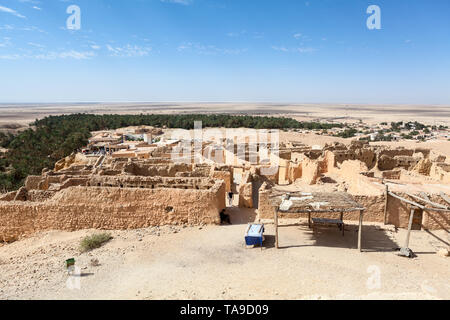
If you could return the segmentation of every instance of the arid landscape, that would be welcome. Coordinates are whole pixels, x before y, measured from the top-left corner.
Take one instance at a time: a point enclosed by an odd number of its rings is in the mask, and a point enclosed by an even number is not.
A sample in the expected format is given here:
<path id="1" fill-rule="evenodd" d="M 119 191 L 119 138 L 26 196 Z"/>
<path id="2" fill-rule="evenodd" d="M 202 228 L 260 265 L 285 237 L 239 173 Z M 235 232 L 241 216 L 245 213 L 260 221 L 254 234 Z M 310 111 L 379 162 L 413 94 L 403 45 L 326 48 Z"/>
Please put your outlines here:
<path id="1" fill-rule="evenodd" d="M 379 123 L 386 120 L 387 114 L 390 121 L 415 121 L 419 119 L 423 122 L 429 124 L 450 124 L 450 106 L 446 105 L 373 105 L 339 104 L 305 104 L 235 103 L 169 103 L 97 103 L 59 104 L 55 103 L 49 104 L 0 104 L 1 115 L 0 120 L 0 126 L 15 124 L 25 125 L 37 119 L 47 116 L 74 113 L 107 114 L 120 114 L 161 113 L 165 114 L 178 113 L 221 113 L 284 116 L 291 116 L 299 120 L 312 120 L 316 119 L 355 122 L 361 120 L 367 123 Z"/>
<path id="2" fill-rule="evenodd" d="M 80 254 L 78 246 L 84 236 L 98 232 L 94 230 L 67 232 L 54 231 L 36 234 L 31 237 L 0 248 L 0 296 L 4 299 L 137 299 L 141 300 L 176 299 L 217 299 L 221 300 L 244 299 L 313 299 L 446 299 L 450 299 L 450 283 L 448 279 L 449 259 L 434 254 L 442 245 L 442 240 L 449 241 L 447 231 L 413 231 L 411 246 L 415 248 L 418 259 L 399 258 L 393 248 L 404 241 L 405 231 L 378 225 L 370 225 L 363 245 L 372 249 L 361 254 L 355 250 L 356 226 L 349 225 L 347 235 L 344 239 L 337 230 L 325 230 L 316 235 L 309 231 L 306 225 L 282 228 L 281 237 L 283 248 L 274 249 L 273 228 L 268 224 L 264 249 L 246 249 L 242 238 L 247 220 L 232 215 L 232 226 L 178 227 L 166 227 L 112 232 L 113 240 L 101 248 L 89 253 Z M 69 257 L 74 257 L 81 270 L 81 276 L 69 277 L 63 263 Z M 371 284 L 379 272 L 380 286 Z M 91 259 L 98 259 L 99 266 L 92 266 Z"/>
<path id="3" fill-rule="evenodd" d="M 445 137 L 450 108 L 434 108 L 434 115 L 425 110 L 416 125 L 439 126 L 438 134 L 422 140 L 372 141 L 363 134 L 346 138 L 337 135 L 350 125 L 380 128 L 388 109 L 393 121 L 416 120 L 422 107 L 361 107 L 360 118 L 348 115 L 348 106 L 292 105 L 281 106 L 233 105 L 168 105 L 26 106 L 2 106 L 0 120 L 6 131 L 17 133 L 37 118 L 69 113 L 110 114 L 150 114 L 176 116 L 180 111 L 188 117 L 195 113 L 207 116 L 229 114 L 226 119 L 237 121 L 237 115 L 256 115 L 255 121 L 270 121 L 265 116 L 292 118 L 299 121 L 289 125 L 312 121 L 323 129 L 283 129 L 278 132 L 279 149 L 274 154 L 269 140 L 268 159 L 252 149 L 252 134 L 261 135 L 264 131 L 243 129 L 230 140 L 224 127 L 201 129 L 200 153 L 195 147 L 199 132 L 193 130 L 181 130 L 183 138 L 175 136 L 180 130 L 166 127 L 134 126 L 90 132 L 89 143 L 38 174 L 29 175 L 20 189 L 0 194 L 0 280 L 0 298 L 5 299 L 450 299 L 449 269 L 450 143 Z M 319 207 L 332 209 L 332 213 L 314 212 L 314 226 L 310 227 L 308 215 L 293 211 L 282 212 L 276 225 L 274 200 L 299 193 L 302 197 L 293 196 L 294 206 L 307 206 L 312 212 Z M 265 223 L 263 248 L 246 248 L 244 237 L 248 223 Z M 350 196 L 364 213 L 363 227 L 358 227 L 358 215 L 349 211 L 333 198 L 343 194 Z M 87 236 L 108 232 L 112 239 L 96 248 L 81 251 L 80 246 Z M 337 228 L 316 226 L 320 217 L 338 219 L 340 211 L 345 233 L 344 237 Z M 408 246 L 414 253 L 414 259 L 399 256 L 399 250 L 405 247 L 408 228 L 412 229 Z M 75 259 L 75 273 L 69 275 L 64 264 L 70 257 Z M 236 154 L 224 146 L 233 140 L 237 150 L 244 145 L 244 153 Z M 304 201 L 327 196 L 329 201 L 308 204 Z M 275 164 L 278 168 L 268 176 L 262 172 Z M 179 159 L 180 148 L 192 147 Z M 229 217 L 231 225 L 224 222 L 222 214 Z M 363 230 L 362 241 L 359 245 L 359 230 Z M 229 192 L 233 194 L 232 203 L 228 203 Z M 414 218 L 408 226 L 414 208 Z"/>
<path id="4" fill-rule="evenodd" d="M 57 314 L 61 318 L 74 313 L 108 318 L 122 308 L 121 301 L 138 300 L 144 314 L 172 319 L 282 318 L 282 314 L 328 314 L 335 317 L 341 312 L 339 300 L 354 301 L 343 313 L 364 316 L 376 310 L 383 315 L 406 317 L 420 308 L 446 315 L 450 298 L 450 46 L 450 0 L 380 1 L 310 1 L 166 0 L 88 1 L 0 0 L 0 315 L 22 316 L 22 311 L 48 315 L 49 301 L 68 300 L 71 308 Z M 355 306 L 369 300 L 401 301 L 382 305 Z M 421 300 L 441 300 L 432 307 L 419 305 Z M 413 300 L 409 307 L 402 301 Z"/>

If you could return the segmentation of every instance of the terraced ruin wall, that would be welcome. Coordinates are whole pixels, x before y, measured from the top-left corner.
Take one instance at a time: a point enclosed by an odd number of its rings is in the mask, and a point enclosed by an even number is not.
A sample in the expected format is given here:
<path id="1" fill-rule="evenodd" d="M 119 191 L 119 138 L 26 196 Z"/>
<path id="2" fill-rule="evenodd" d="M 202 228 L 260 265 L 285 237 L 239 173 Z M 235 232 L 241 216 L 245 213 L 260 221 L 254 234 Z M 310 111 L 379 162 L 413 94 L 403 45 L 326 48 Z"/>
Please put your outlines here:
<path id="1" fill-rule="evenodd" d="M 142 188 L 92 187 L 80 186 L 67 188 L 55 194 L 51 199 L 42 202 L 0 201 L 0 241 L 7 242 L 15 241 L 21 237 L 40 231 L 53 230 L 61 230 L 72 231 L 84 229 L 125 230 L 159 225 L 178 224 L 199 225 L 220 223 L 220 211 L 225 208 L 225 183 L 219 179 L 211 188 L 205 190 L 168 188 L 158 188 L 154 189 Z"/>

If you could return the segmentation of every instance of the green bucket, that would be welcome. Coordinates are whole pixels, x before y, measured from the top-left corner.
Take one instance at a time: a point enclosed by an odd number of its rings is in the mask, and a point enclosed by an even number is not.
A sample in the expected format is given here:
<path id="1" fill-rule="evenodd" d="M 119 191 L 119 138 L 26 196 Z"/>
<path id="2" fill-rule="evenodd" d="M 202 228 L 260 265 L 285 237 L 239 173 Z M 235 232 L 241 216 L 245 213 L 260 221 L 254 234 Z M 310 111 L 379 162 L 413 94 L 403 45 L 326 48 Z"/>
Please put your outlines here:
<path id="1" fill-rule="evenodd" d="M 76 259 L 72 258 L 70 259 L 69 259 L 65 261 L 66 265 L 66 268 L 68 268 L 75 265 L 75 260 Z"/>

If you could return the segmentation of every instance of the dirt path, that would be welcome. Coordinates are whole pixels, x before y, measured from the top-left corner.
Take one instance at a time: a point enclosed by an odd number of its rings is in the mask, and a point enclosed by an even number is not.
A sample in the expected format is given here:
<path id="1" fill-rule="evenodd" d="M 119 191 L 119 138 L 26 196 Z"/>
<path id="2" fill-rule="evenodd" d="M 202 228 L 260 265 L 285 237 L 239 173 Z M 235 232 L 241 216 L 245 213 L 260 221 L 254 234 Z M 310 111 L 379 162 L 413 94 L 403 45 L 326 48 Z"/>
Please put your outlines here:
<path id="1" fill-rule="evenodd" d="M 283 227 L 280 232 L 281 250 L 274 249 L 273 225 L 267 225 L 265 248 L 246 249 L 242 239 L 246 226 L 243 220 L 232 216 L 232 223 L 244 223 L 227 226 L 189 227 L 168 227 L 112 232 L 114 239 L 103 247 L 90 253 L 79 255 L 78 242 L 86 235 L 96 231 L 89 230 L 70 233 L 56 231 L 44 233 L 0 248 L 0 299 L 373 299 L 450 299 L 450 259 L 435 255 L 436 250 L 445 246 L 449 241 L 447 232 L 433 232 L 417 231 L 412 234 L 411 247 L 419 256 L 415 259 L 407 259 L 396 256 L 392 249 L 402 243 L 405 236 L 404 229 L 397 233 L 392 229 L 374 225 L 365 227 L 364 247 L 367 251 L 361 254 L 356 251 L 356 226 L 349 226 L 344 238 L 337 229 L 326 229 L 313 232 L 305 225 Z M 77 266 L 81 267 L 82 276 L 69 278 L 62 264 L 69 257 L 76 257 Z M 101 265 L 95 268 L 89 264 L 92 258 L 98 259 Z"/>

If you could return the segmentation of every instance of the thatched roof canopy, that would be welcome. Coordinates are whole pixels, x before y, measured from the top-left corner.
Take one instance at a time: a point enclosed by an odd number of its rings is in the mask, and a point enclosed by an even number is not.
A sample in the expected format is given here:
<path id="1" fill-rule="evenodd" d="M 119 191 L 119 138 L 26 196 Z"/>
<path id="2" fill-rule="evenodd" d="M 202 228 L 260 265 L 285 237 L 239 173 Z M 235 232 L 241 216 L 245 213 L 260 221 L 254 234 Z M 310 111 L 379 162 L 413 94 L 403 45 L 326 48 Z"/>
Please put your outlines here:
<path id="1" fill-rule="evenodd" d="M 348 212 L 365 210 L 362 206 L 355 201 L 351 195 L 345 192 L 314 192 L 310 193 L 302 192 L 293 192 L 287 193 L 278 191 L 274 191 L 270 197 L 271 204 L 280 212 L 293 213 L 324 212 Z"/>

